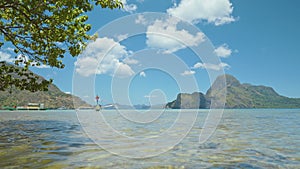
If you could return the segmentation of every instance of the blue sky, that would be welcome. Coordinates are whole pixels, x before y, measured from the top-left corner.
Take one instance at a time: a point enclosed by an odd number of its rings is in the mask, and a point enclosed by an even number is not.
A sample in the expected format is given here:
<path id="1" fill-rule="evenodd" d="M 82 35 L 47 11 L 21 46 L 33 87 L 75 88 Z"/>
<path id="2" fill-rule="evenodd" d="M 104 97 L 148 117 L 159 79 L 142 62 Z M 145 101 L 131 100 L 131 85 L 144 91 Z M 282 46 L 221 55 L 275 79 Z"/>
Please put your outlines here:
<path id="1" fill-rule="evenodd" d="M 245 0 L 241 1 L 235 0 L 163 0 L 125 0 L 125 10 L 112 10 L 96 8 L 93 12 L 88 13 L 89 18 L 88 22 L 92 25 L 92 30 L 88 33 L 105 32 L 99 35 L 99 40 L 95 42 L 83 53 L 83 57 L 73 58 L 68 56 L 63 60 L 67 68 L 60 70 L 53 68 L 34 68 L 33 71 L 47 78 L 53 78 L 56 85 L 65 92 L 73 92 L 93 104 L 95 94 L 100 94 L 103 104 L 114 102 L 141 104 L 154 104 L 164 101 L 171 101 L 175 99 L 178 92 L 191 92 L 198 90 L 205 93 L 210 85 L 208 71 L 215 71 L 227 73 L 233 75 L 243 83 L 271 86 L 280 94 L 290 97 L 300 97 L 300 71 L 299 67 L 300 61 L 299 49 L 300 41 L 300 10 L 300 2 L 293 0 Z M 209 64 L 202 60 L 201 57 L 211 57 L 202 52 L 200 59 L 191 49 L 199 44 L 205 44 L 204 39 L 209 41 L 215 48 L 214 54 L 219 57 L 219 62 Z M 157 22 L 153 21 L 143 25 L 143 21 L 147 22 L 150 16 L 138 15 L 144 12 L 159 12 L 178 17 L 185 20 L 181 22 L 166 18 L 160 21 L 156 18 Z M 93 51 L 97 54 L 105 49 L 105 45 L 114 44 L 114 50 L 101 62 L 93 58 Z M 151 30 L 166 33 L 188 44 L 182 46 L 173 39 L 169 40 L 165 37 L 148 34 Z M 122 23 L 116 19 L 131 15 L 136 15 L 133 23 L 128 22 Z M 1 60 L 9 60 L 9 50 L 2 48 L 0 52 Z M 146 28 L 144 33 L 129 37 L 130 31 L 142 29 L 142 25 Z M 112 21 L 117 22 L 117 27 L 108 26 Z M 87 85 L 83 82 L 92 83 Z M 83 76 L 77 78 L 73 76 Z M 199 29 L 197 33 L 195 28 Z"/>

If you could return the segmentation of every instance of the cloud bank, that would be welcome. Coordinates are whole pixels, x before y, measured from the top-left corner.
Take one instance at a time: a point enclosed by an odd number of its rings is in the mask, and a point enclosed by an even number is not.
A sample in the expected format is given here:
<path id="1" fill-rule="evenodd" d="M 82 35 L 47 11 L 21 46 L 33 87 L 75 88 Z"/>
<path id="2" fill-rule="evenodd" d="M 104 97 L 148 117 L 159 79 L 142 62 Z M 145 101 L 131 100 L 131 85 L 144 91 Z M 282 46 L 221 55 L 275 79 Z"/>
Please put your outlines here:
<path id="1" fill-rule="evenodd" d="M 0 51 L 0 61 L 4 61 L 9 63 L 13 63 L 15 59 L 11 57 L 11 54 L 4 52 Z"/>
<path id="2" fill-rule="evenodd" d="M 187 31 L 188 30 L 182 29 L 178 30 L 177 25 L 179 22 L 176 18 L 172 17 L 169 18 L 165 20 L 156 20 L 153 24 L 148 26 L 146 34 L 147 39 L 146 42 L 147 46 L 151 48 L 156 48 L 163 49 L 165 53 L 172 53 L 184 48 L 194 46 L 196 46 L 202 42 L 205 41 L 205 36 L 202 32 L 198 32 L 195 36 Z"/>
<path id="3" fill-rule="evenodd" d="M 187 70 L 182 73 L 180 74 L 183 76 L 188 76 L 193 75 L 197 72 L 191 70 Z"/>
<path id="4" fill-rule="evenodd" d="M 89 76 L 97 74 L 108 74 L 112 76 L 122 77 L 126 77 L 130 76 L 134 74 L 134 72 L 128 64 L 129 61 L 126 63 L 122 61 L 131 54 L 131 51 L 126 50 L 126 47 L 117 42 L 109 38 L 105 37 L 103 38 L 98 38 L 93 42 L 89 43 L 85 50 L 78 59 L 75 63 L 75 71 L 83 76 Z"/>
<path id="5" fill-rule="evenodd" d="M 222 63 L 217 64 L 205 63 L 201 63 L 199 62 L 197 63 L 191 68 L 196 69 L 205 69 L 219 71 L 222 69 L 227 69 L 231 67 L 226 63 L 220 62 Z"/>
<path id="6" fill-rule="evenodd" d="M 179 4 L 178 5 L 168 9 L 167 11 L 170 15 L 175 16 L 192 23 L 198 23 L 201 21 L 206 21 L 213 24 L 217 26 L 233 22 L 235 21 L 234 17 L 232 15 L 233 10 L 232 3 L 228 0 L 181 0 Z"/>
<path id="7" fill-rule="evenodd" d="M 137 10 L 137 5 L 133 4 L 129 4 L 128 5 L 127 0 L 121 0 L 122 4 L 123 2 L 123 8 L 121 9 L 127 12 L 130 12 L 131 13 Z"/>
<path id="8" fill-rule="evenodd" d="M 225 58 L 229 57 L 232 53 L 232 52 L 231 48 L 230 50 L 227 44 L 224 44 L 220 46 L 214 50 L 215 54 L 219 57 Z"/>

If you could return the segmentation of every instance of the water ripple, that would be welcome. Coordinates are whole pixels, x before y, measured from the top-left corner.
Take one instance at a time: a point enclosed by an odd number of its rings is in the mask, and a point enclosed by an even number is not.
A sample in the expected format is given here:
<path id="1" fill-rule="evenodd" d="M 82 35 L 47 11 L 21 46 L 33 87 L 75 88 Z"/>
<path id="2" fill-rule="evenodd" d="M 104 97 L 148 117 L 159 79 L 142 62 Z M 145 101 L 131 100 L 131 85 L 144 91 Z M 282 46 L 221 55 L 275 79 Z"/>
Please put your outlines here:
<path id="1" fill-rule="evenodd" d="M 0 168 L 121 168 L 131 168 L 135 169 L 187 168 L 196 169 L 200 168 L 219 169 L 230 169 L 243 168 L 250 169 L 273 168 L 300 168 L 300 110 L 226 110 L 223 118 L 212 138 L 207 142 L 199 145 L 198 140 L 206 114 L 203 111 L 198 117 L 196 124 L 184 140 L 169 151 L 153 158 L 141 159 L 129 159 L 114 155 L 102 149 L 86 136 L 82 130 L 74 112 L 4 112 L 0 112 Z M 115 126 L 121 129 L 121 131 L 130 136 L 145 136 L 158 134 L 162 129 L 171 124 L 166 115 L 161 120 L 160 126 L 155 127 L 155 124 L 146 127 L 129 125 L 128 122 L 121 122 L 119 119 Z M 126 151 L 133 148 L 129 142 L 123 145 L 115 145 L 115 147 Z M 113 119 L 117 115 L 112 113 L 106 115 Z M 167 126 L 163 126 L 164 122 Z"/>

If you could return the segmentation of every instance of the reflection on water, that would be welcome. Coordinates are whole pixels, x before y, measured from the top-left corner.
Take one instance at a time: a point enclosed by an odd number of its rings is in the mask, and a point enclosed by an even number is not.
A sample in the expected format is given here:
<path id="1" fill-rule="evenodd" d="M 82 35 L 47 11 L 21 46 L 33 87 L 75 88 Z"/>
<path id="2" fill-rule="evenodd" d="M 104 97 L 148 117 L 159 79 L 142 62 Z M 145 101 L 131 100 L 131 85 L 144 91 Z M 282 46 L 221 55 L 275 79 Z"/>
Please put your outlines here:
<path id="1" fill-rule="evenodd" d="M 200 133 L 207 111 L 200 112 L 196 123 L 191 131 L 185 139 L 171 150 L 156 157 L 143 159 L 130 159 L 111 154 L 100 148 L 89 139 L 83 131 L 76 117 L 76 113 L 72 111 L 14 112 L 0 112 L 0 168 L 211 168 L 215 169 L 232 168 L 300 168 L 300 110 L 226 110 L 224 116 L 215 133 L 210 140 L 203 144 L 198 143 Z M 150 135 L 154 135 L 160 132 L 165 127 L 169 127 L 173 122 L 176 112 L 169 110 L 156 123 L 160 125 L 155 126 L 155 122 L 149 127 L 144 127 L 138 123 L 134 125 L 123 119 L 114 111 L 104 111 L 105 116 L 115 129 L 129 136 Z M 130 147 L 120 147 L 120 145 L 116 145 L 117 148 L 130 149 Z M 183 113 L 189 113 L 190 110 Z"/>

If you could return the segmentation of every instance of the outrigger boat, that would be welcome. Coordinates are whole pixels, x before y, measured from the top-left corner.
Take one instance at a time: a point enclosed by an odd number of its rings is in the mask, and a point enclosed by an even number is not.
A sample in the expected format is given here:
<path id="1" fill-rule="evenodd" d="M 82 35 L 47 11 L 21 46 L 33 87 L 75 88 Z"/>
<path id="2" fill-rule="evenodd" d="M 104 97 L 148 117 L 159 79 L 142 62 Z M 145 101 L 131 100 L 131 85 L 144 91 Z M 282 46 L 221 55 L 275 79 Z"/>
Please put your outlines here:
<path id="1" fill-rule="evenodd" d="M 99 105 L 98 101 L 99 103 L 99 98 L 100 98 L 97 94 L 96 99 L 97 104 L 95 108 L 96 111 L 100 111 L 101 109 L 101 105 Z"/>

